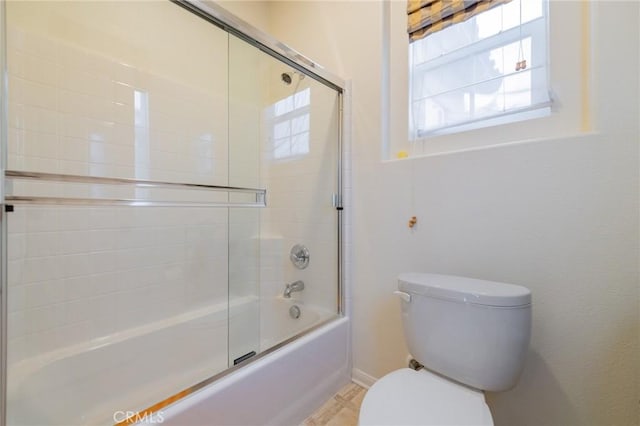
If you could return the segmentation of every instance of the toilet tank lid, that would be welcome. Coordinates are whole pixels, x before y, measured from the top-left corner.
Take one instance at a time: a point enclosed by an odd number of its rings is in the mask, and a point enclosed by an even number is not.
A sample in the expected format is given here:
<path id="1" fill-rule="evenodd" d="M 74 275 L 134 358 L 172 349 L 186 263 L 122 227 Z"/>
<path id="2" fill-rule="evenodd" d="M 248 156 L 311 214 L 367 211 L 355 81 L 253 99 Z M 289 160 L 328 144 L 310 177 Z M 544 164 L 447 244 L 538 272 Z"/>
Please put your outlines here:
<path id="1" fill-rule="evenodd" d="M 422 273 L 403 273 L 398 276 L 398 289 L 411 294 L 450 300 L 463 303 L 469 303 L 488 306 L 505 307 L 525 306 L 531 304 L 531 293 L 528 288 L 517 285 L 456 276 Z"/>

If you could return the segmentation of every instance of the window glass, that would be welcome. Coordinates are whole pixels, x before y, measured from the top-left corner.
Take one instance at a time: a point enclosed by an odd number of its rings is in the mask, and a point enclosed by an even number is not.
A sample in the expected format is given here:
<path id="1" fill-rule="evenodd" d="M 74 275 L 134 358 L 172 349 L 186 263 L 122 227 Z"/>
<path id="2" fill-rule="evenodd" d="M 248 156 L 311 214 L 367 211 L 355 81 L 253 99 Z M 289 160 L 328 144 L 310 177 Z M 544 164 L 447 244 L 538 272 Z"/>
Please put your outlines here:
<path id="1" fill-rule="evenodd" d="M 506 4 L 486 11 L 466 21 L 449 27 L 410 44 L 410 138 L 416 140 L 432 134 L 455 130 L 457 126 L 479 123 L 484 119 L 510 115 L 514 121 L 520 119 L 518 113 L 549 106 L 547 67 L 547 17 L 545 0 L 514 0 Z"/>

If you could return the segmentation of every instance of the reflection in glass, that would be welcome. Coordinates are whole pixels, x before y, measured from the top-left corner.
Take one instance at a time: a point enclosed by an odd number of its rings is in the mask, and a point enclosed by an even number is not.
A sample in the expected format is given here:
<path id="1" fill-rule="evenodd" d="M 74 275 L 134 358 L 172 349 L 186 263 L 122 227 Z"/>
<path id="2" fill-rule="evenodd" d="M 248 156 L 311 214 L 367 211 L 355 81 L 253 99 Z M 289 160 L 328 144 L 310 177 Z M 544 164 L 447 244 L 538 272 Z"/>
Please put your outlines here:
<path id="1" fill-rule="evenodd" d="M 272 126 L 273 156 L 274 159 L 284 159 L 309 153 L 310 108 L 311 96 L 311 89 L 307 88 L 278 101 L 268 108 L 267 115 L 271 117 Z"/>

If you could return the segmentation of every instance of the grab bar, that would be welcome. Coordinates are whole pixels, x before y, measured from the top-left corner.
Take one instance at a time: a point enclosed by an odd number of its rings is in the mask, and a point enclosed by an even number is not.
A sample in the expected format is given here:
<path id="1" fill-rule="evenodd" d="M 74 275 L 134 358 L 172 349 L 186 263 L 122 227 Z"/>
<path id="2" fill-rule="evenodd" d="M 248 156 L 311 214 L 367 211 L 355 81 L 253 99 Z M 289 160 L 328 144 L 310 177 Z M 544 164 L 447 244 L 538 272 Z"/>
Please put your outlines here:
<path id="1" fill-rule="evenodd" d="M 6 204 L 28 204 L 71 205 L 130 206 L 143 207 L 154 206 L 161 207 L 266 207 L 266 189 L 187 183 L 181 183 L 122 178 L 115 178 L 88 176 L 6 170 L 4 174 L 6 194 L 4 198 Z M 255 195 L 248 201 L 194 200 L 182 200 L 178 201 L 158 200 L 139 198 L 102 198 L 45 196 L 24 194 L 20 195 L 13 194 L 13 181 L 35 181 L 43 183 L 53 182 L 108 186 L 131 186 L 135 188 L 140 188 L 178 190 L 190 190 L 220 192 L 231 194 Z"/>

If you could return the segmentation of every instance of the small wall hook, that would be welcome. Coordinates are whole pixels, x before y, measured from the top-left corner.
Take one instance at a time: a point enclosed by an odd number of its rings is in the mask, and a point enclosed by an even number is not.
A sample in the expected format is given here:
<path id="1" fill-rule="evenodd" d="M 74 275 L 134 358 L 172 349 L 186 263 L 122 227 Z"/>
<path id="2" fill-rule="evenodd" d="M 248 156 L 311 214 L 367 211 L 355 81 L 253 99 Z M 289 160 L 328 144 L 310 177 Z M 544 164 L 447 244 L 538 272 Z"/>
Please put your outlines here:
<path id="1" fill-rule="evenodd" d="M 408 227 L 411 228 L 413 228 L 417 223 L 417 218 L 416 216 L 412 216 L 408 223 Z"/>

